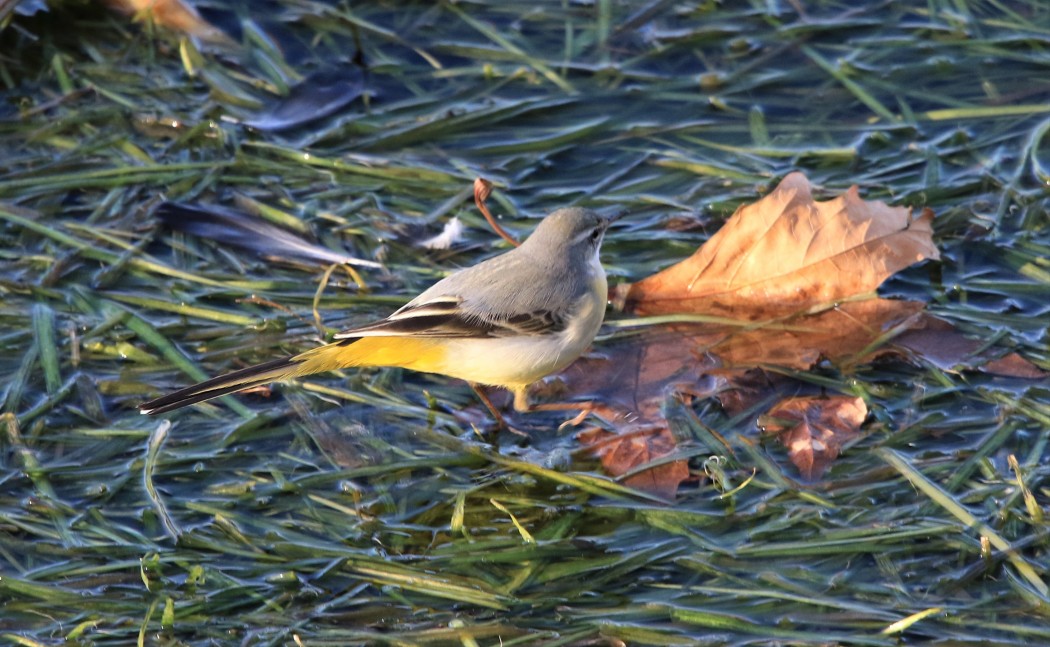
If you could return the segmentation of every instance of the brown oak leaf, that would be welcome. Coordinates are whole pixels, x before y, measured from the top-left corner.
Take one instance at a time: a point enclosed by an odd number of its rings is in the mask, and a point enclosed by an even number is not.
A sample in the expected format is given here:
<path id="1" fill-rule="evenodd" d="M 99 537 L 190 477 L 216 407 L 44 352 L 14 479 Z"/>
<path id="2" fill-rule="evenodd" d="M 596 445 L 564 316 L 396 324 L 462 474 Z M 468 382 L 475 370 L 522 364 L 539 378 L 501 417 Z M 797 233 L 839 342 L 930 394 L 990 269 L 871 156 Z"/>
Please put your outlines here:
<path id="1" fill-rule="evenodd" d="M 757 202 L 742 207 L 692 257 L 636 283 L 618 286 L 613 293 L 613 304 L 626 311 L 644 315 L 691 312 L 723 314 L 754 320 L 830 304 L 844 298 L 872 291 L 892 274 L 923 259 L 940 258 L 932 240 L 932 211 L 926 210 L 917 218 L 912 218 L 910 209 L 861 200 L 856 185 L 835 199 L 822 202 L 813 201 L 810 182 L 800 173 L 791 173 L 772 192 Z"/>
<path id="2" fill-rule="evenodd" d="M 225 33 L 202 18 L 193 6 L 181 0 L 104 0 L 105 4 L 112 10 L 131 16 L 137 20 L 150 19 L 157 25 L 214 43 L 229 44 L 233 42 Z"/>

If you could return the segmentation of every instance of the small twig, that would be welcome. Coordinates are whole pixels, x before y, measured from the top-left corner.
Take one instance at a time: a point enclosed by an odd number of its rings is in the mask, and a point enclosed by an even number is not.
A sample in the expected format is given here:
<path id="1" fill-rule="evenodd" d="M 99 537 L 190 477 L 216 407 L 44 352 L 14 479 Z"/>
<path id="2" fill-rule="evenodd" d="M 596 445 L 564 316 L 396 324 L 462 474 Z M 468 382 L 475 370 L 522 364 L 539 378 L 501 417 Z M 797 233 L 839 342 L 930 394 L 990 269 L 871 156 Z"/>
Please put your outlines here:
<path id="1" fill-rule="evenodd" d="M 339 266 L 338 264 L 333 264 L 326 269 L 318 286 L 315 293 L 312 305 L 312 310 L 316 327 L 322 338 L 325 336 L 325 327 L 319 309 L 319 302 L 326 288 L 332 274 Z"/>
<path id="2" fill-rule="evenodd" d="M 483 178 L 479 177 L 474 180 L 474 197 L 476 205 L 495 232 L 501 237 L 512 245 L 516 247 L 521 244 L 507 233 L 496 221 L 488 209 L 485 203 L 492 191 L 493 186 L 491 182 Z"/>
<path id="3" fill-rule="evenodd" d="M 277 303 L 271 300 L 260 297 L 256 295 L 250 295 L 252 296 L 235 299 L 235 302 L 239 304 L 245 303 L 265 306 L 276 309 L 298 318 L 305 323 L 309 323 L 306 319 L 298 315 L 292 310 L 286 306 Z"/>

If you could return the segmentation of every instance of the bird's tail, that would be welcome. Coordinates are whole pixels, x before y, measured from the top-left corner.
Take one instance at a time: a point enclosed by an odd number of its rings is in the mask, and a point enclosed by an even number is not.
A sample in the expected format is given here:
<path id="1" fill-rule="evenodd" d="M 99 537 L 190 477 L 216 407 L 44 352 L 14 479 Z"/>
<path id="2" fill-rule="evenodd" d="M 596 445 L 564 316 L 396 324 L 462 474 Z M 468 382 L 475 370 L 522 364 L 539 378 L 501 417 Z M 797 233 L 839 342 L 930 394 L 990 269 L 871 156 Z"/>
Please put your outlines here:
<path id="1" fill-rule="evenodd" d="M 207 380 L 144 403 L 138 406 L 141 413 L 150 415 L 162 413 L 220 396 L 291 377 L 298 364 L 293 356 L 245 368 Z"/>
<path id="2" fill-rule="evenodd" d="M 140 413 L 152 415 L 166 412 L 217 397 L 270 383 L 338 369 L 365 366 L 399 366 L 434 372 L 435 347 L 432 341 L 400 337 L 367 337 L 360 339 L 349 339 L 308 350 L 298 355 L 272 361 L 231 372 L 182 389 L 139 405 Z"/>

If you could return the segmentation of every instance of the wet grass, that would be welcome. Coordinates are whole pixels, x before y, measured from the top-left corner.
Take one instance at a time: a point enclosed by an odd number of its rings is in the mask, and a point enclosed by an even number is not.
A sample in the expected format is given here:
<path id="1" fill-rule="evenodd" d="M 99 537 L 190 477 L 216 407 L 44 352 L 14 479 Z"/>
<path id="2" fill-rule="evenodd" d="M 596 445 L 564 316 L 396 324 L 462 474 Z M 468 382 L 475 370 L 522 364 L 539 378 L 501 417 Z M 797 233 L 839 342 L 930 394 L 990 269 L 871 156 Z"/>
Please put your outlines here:
<path id="1" fill-rule="evenodd" d="M 385 369 L 322 376 L 260 396 L 228 398 L 173 415 L 170 427 L 133 409 L 144 398 L 230 368 L 307 348 L 336 327 L 386 314 L 444 273 L 504 249 L 470 203 L 470 184 L 479 174 L 497 183 L 491 204 L 520 238 L 544 212 L 570 203 L 629 213 L 607 241 L 605 260 L 613 281 L 635 280 L 690 253 L 736 209 L 797 168 L 832 193 L 858 183 L 867 197 L 934 209 L 943 263 L 915 268 L 889 282 L 884 293 L 929 301 L 934 312 L 999 350 L 1015 350 L 1046 369 L 1050 291 L 1046 135 L 1050 127 L 1050 12 L 1043 2 L 806 3 L 803 17 L 788 3 L 613 3 L 379 3 L 330 6 L 286 2 L 209 8 L 243 48 L 215 50 L 76 6 L 12 20 L 0 32 L 0 558 L 0 637 L 13 644 L 617 644 L 1039 644 L 1050 641 L 1047 595 L 1050 397 L 1046 385 L 895 363 L 822 370 L 797 377 L 864 398 L 873 412 L 862 436 L 817 484 L 799 484 L 780 447 L 760 436 L 751 414 L 730 418 L 712 401 L 665 405 L 695 476 L 670 506 L 606 479 L 554 417 L 536 416 L 531 440 L 482 438 L 484 411 L 464 384 Z M 360 267 L 358 277 L 301 262 L 280 263 L 157 226 L 150 215 L 161 199 L 262 205 L 262 216 L 344 254 L 384 262 L 385 272 Z M 359 46 L 369 66 L 369 100 L 296 130 L 263 134 L 238 125 L 311 70 L 350 65 Z M 423 251 L 414 243 L 437 233 L 453 214 L 468 224 L 467 240 L 450 252 Z"/>

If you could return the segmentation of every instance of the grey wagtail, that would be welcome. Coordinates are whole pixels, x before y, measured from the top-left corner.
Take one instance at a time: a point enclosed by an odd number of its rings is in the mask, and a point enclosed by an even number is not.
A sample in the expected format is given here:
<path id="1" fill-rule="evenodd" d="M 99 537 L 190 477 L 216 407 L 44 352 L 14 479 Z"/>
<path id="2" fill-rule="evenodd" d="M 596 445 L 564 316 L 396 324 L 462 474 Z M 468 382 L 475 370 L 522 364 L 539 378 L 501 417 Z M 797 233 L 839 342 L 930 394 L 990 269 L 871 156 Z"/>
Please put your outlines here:
<path id="1" fill-rule="evenodd" d="M 599 259 L 599 249 L 611 220 L 584 208 L 565 208 L 549 214 L 521 246 L 445 277 L 387 318 L 336 334 L 336 341 L 293 356 L 234 371 L 139 405 L 142 414 L 157 414 L 263 384 L 351 367 L 390 366 L 456 377 L 475 384 L 503 387 L 513 392 L 515 410 L 529 410 L 526 394 L 528 385 L 569 365 L 591 344 L 603 321 L 607 300 L 607 280 Z"/>

